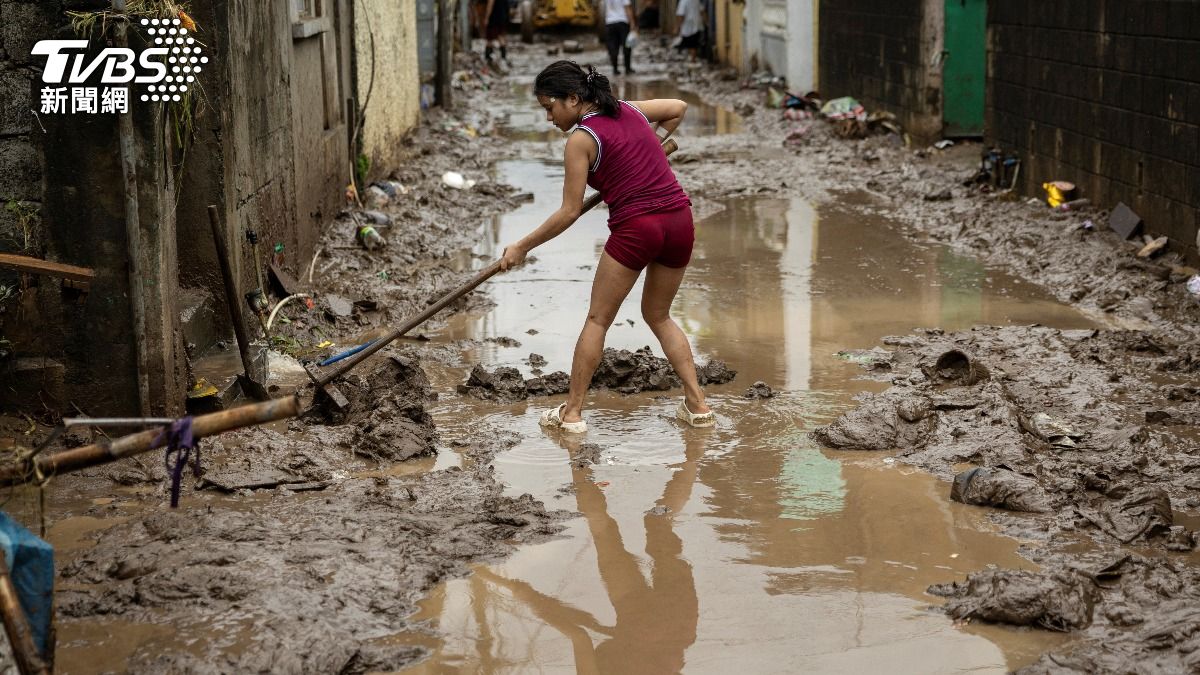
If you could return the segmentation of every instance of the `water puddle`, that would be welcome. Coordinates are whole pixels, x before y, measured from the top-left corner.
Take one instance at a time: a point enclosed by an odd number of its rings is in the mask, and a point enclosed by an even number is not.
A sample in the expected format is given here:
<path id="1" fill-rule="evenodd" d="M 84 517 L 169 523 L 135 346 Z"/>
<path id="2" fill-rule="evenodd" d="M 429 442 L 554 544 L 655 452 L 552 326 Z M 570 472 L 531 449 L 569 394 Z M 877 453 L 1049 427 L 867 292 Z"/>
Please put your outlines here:
<path id="1" fill-rule="evenodd" d="M 936 245 L 914 245 L 879 218 L 864 218 L 834 206 L 817 210 L 801 200 L 743 198 L 698 223 L 695 257 L 672 310 L 701 360 L 718 357 L 740 372 L 734 382 L 708 390 L 720 422 L 710 430 L 685 429 L 671 418 L 676 396 L 594 394 L 589 398 L 587 442 L 601 446 L 599 463 L 575 469 L 568 463 L 582 440 L 539 429 L 537 415 L 558 398 L 502 406 L 448 395 L 430 408 L 441 431 L 456 435 L 478 418 L 520 434 L 523 442 L 493 463 L 512 494 L 529 492 L 550 506 L 580 512 L 561 539 L 523 548 L 501 564 L 479 566 L 471 577 L 448 582 L 426 601 L 419 616 L 438 634 L 400 635 L 395 640 L 432 647 L 435 656 L 411 672 L 508 672 L 533 668 L 624 673 L 770 671 L 801 656 L 808 671 L 1001 672 L 1027 663 L 1064 640 L 1060 635 L 985 626 L 957 626 L 930 607 L 939 603 L 923 589 L 987 566 L 1033 567 L 1015 553 L 1020 542 L 997 534 L 983 511 L 948 501 L 949 485 L 920 472 L 899 468 L 881 454 L 821 452 L 805 434 L 851 405 L 854 393 L 884 385 L 860 380 L 861 368 L 836 356 L 838 350 L 876 347 L 881 337 L 927 326 L 957 331 L 978 324 L 1042 324 L 1065 328 L 1089 327 L 1090 321 L 1028 284 Z M 465 360 L 517 367 L 528 376 L 531 352 L 546 357 L 545 371 L 568 370 L 574 342 L 584 319 L 595 262 L 606 238 L 605 211 L 594 211 L 535 253 L 536 261 L 489 284 L 497 308 L 484 314 L 456 317 L 434 340 L 514 338 L 520 347 L 483 342 Z M 498 165 L 496 178 L 536 195 L 534 201 L 490 223 L 476 252 L 487 259 L 534 227 L 558 205 L 561 168 L 556 162 L 516 160 Z M 608 336 L 609 347 L 633 349 L 657 343 L 639 315 L 640 284 L 627 300 Z M 757 379 L 781 392 L 775 399 L 747 400 L 741 394 Z M 465 368 L 431 372 L 440 392 L 465 379 Z"/>

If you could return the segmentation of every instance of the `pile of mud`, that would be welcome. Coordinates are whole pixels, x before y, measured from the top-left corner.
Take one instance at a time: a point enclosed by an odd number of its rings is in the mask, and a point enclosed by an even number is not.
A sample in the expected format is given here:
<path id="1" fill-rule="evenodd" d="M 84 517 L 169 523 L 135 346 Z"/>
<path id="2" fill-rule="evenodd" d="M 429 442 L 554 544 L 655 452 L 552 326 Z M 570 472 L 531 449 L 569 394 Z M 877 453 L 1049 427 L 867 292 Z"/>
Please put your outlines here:
<path id="1" fill-rule="evenodd" d="M 953 481 L 949 497 L 961 502 L 998 508 L 995 519 L 1012 534 L 1039 542 L 1024 553 L 1044 566 L 1042 574 L 996 569 L 971 576 L 965 583 L 930 590 L 952 598 L 945 609 L 955 617 L 1034 625 L 1060 630 L 1085 630 L 1087 639 L 1066 662 L 1090 663 L 1120 646 L 1123 659 L 1156 650 L 1188 664 L 1200 638 L 1200 611 L 1192 628 L 1160 631 L 1162 621 L 1191 619 L 1156 615 L 1155 604 L 1190 597 L 1183 580 L 1200 574 L 1183 554 L 1195 548 L 1197 535 L 1174 521 L 1175 508 L 1200 506 L 1200 448 L 1193 429 L 1200 420 L 1200 398 L 1194 390 L 1195 345 L 1136 331 L 1063 330 L 1031 327 L 981 327 L 949 335 L 935 330 L 883 340 L 895 349 L 888 359 L 873 359 L 865 365 L 872 378 L 890 380 L 892 387 L 878 394 L 863 394 L 859 406 L 812 433 L 824 446 L 843 449 L 894 450 L 899 458 Z M 1078 551 L 1081 536 L 1123 559 L 1128 575 L 1086 562 Z M 1095 580 L 1099 573 L 1120 579 L 1120 595 Z M 1146 560 L 1124 546 L 1156 550 L 1156 560 Z M 1097 623 L 1091 619 L 1093 603 L 1101 614 L 1126 617 Z M 1061 655 L 1049 654 L 1037 666 L 1042 672 Z M 1091 569 L 1096 573 L 1081 580 L 1080 569 Z M 1008 511 L 1033 515 L 1005 516 Z"/>
<path id="2" fill-rule="evenodd" d="M 423 649 L 391 645 L 386 638 L 410 628 L 406 621 L 424 592 L 446 577 L 466 574 L 470 563 L 507 553 L 513 543 L 536 541 L 559 531 L 564 512 L 549 512 L 531 497 L 508 498 L 486 465 L 473 470 L 448 469 L 411 477 L 339 478 L 321 492 L 262 491 L 243 509 L 215 509 L 185 497 L 179 510 L 161 510 L 141 519 L 119 524 L 98 535 L 95 546 L 65 559 L 55 605 L 62 621 L 114 616 L 123 620 L 173 626 L 181 631 L 168 650 L 160 640 L 135 652 L 126 665 L 134 672 L 358 672 L 399 669 L 425 656 Z M 313 479 L 327 475 L 323 469 L 314 468 Z M 513 443 L 511 438 L 480 443 Z M 479 452 L 489 456 L 501 447 Z"/>
<path id="3" fill-rule="evenodd" d="M 610 389 L 625 394 L 632 394 L 644 391 L 664 391 L 681 386 L 681 382 L 666 358 L 655 357 L 648 346 L 632 352 L 622 349 L 606 348 L 588 389 Z M 470 373 L 466 382 L 456 388 L 459 393 L 481 399 L 503 402 L 519 401 L 534 396 L 544 396 L 566 393 L 569 388 L 569 375 L 561 370 L 546 375 L 525 379 L 517 369 L 510 367 L 499 367 L 489 373 L 481 364 L 476 364 Z M 726 383 L 734 379 L 737 371 L 729 369 L 723 361 L 713 359 L 704 365 L 696 364 L 697 375 L 701 386 Z"/>

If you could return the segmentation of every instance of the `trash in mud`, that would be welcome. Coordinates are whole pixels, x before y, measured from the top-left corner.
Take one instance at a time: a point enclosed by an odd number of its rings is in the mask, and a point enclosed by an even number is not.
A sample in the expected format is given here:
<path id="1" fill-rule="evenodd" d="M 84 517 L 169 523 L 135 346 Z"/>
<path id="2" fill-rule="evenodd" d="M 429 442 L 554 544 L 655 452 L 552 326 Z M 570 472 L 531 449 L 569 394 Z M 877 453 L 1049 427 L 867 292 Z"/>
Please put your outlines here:
<path id="1" fill-rule="evenodd" d="M 1019 418 L 1022 428 L 1039 438 L 1055 446 L 1072 448 L 1077 446 L 1076 441 L 1082 439 L 1084 435 L 1072 429 L 1064 420 L 1049 415 L 1043 412 L 1038 412 L 1027 418 Z"/>
<path id="2" fill-rule="evenodd" d="M 1035 479 L 1021 475 L 1004 467 L 999 467 L 992 469 L 977 467 L 959 473 L 953 480 L 950 497 L 954 501 L 966 504 L 995 507 L 1020 512 L 1045 513 L 1051 510 L 1048 497 Z"/>
<path id="3" fill-rule="evenodd" d="M 877 347 L 869 350 L 843 350 L 836 353 L 835 356 L 841 359 L 862 365 L 869 369 L 874 369 L 883 370 L 890 369 L 892 364 L 893 354 L 889 351 Z"/>
<path id="4" fill-rule="evenodd" d="M 1109 217 L 1109 227 L 1123 239 L 1127 240 L 1139 232 L 1143 222 L 1140 216 L 1135 213 L 1123 202 L 1119 202 L 1112 210 Z"/>
<path id="5" fill-rule="evenodd" d="M 1148 240 L 1144 245 L 1137 253 L 1136 257 L 1144 259 L 1153 257 L 1159 254 L 1166 248 L 1169 242 L 1169 238 L 1164 236 Z"/>
<path id="6" fill-rule="evenodd" d="M 930 586 L 928 592 L 948 599 L 943 608 L 953 619 L 960 620 L 977 619 L 990 622 L 1018 625 L 1029 625 L 1065 632 L 1088 627 L 1092 622 L 1097 592 L 1092 580 L 1070 572 L 1062 572 L 1043 574 L 1021 570 L 988 570 L 969 574 L 966 581 Z"/>
<path id="7" fill-rule="evenodd" d="M 765 399 L 774 397 L 778 394 L 768 385 L 762 381 L 757 381 L 743 393 L 743 397 L 749 399 Z"/>
<path id="8" fill-rule="evenodd" d="M 851 97 L 841 97 L 825 102 L 821 108 L 821 114 L 827 119 L 835 121 L 842 120 L 860 120 L 865 121 L 867 116 L 865 108 L 855 99 Z"/>
<path id="9" fill-rule="evenodd" d="M 948 201 L 954 198 L 951 190 L 947 188 L 941 190 L 925 194 L 924 199 L 926 201 Z"/>
<path id="10" fill-rule="evenodd" d="M 954 141 L 949 139 L 944 139 L 934 143 L 934 147 L 939 150 L 945 150 L 955 145 Z"/>
<path id="11" fill-rule="evenodd" d="M 989 372 L 987 368 L 970 357 L 962 351 L 956 349 L 947 351 L 939 356 L 932 369 L 927 375 L 933 381 L 948 383 L 964 386 L 971 386 L 989 377 Z"/>
<path id="12" fill-rule="evenodd" d="M 356 239 L 363 248 L 367 250 L 376 250 L 382 248 L 387 245 L 386 239 L 371 225 L 363 224 L 356 229 Z"/>
<path id="13" fill-rule="evenodd" d="M 448 187 L 455 189 L 464 190 L 472 188 L 476 185 L 476 181 L 467 179 L 460 173 L 453 171 L 448 171 L 442 174 L 442 183 Z"/>
<path id="14" fill-rule="evenodd" d="M 644 515 L 651 516 L 664 516 L 670 514 L 672 511 L 670 507 L 663 505 L 656 505 L 656 506 L 646 511 Z"/>
<path id="15" fill-rule="evenodd" d="M 1053 181 L 1041 184 L 1047 195 L 1046 200 L 1049 206 L 1054 208 L 1072 199 L 1075 191 L 1075 184 L 1065 181 Z"/>

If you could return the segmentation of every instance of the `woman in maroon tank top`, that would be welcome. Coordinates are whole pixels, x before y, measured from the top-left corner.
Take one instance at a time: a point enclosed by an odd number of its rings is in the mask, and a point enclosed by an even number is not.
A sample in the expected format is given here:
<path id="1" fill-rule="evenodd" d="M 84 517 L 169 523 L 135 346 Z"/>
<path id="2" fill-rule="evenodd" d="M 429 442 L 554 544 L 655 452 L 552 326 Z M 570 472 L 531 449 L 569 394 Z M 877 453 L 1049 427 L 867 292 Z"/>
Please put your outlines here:
<path id="1" fill-rule="evenodd" d="M 607 331 L 642 270 L 646 270 L 641 312 L 684 386 L 684 400 L 679 403 L 675 416 L 693 426 L 710 426 L 716 421 L 699 386 L 689 341 L 668 313 L 691 256 L 694 234 L 690 202 L 675 177 L 660 146 L 660 140 L 676 130 L 688 106 L 681 100 L 616 101 L 607 78 L 590 66 L 585 70 L 572 61 L 558 61 L 545 68 L 535 79 L 534 92 L 549 121 L 569 135 L 564 155 L 565 173 L 562 204 L 540 227 L 505 249 L 500 266 L 506 270 L 523 262 L 530 251 L 567 230 L 581 215 L 585 185 L 595 188 L 609 207 L 610 236 L 600 257 L 592 287 L 589 311 L 575 349 L 567 402 L 541 415 L 543 425 L 579 433 L 587 430 L 581 415 L 587 387 L 600 360 Z"/>

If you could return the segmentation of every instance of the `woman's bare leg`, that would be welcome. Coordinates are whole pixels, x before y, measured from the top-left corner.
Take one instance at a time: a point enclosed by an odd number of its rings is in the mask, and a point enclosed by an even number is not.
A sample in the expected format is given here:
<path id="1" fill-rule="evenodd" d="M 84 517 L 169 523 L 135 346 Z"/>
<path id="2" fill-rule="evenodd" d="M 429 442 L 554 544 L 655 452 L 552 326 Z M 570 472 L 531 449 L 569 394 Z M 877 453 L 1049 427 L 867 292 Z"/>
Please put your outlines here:
<path id="1" fill-rule="evenodd" d="M 642 299 L 642 312 L 643 318 L 657 337 L 667 358 L 683 383 L 686 404 L 690 411 L 697 414 L 709 412 L 704 394 L 699 385 L 691 348 L 686 336 L 669 314 L 671 306 L 685 273 L 685 268 L 673 268 L 652 262 L 648 268 Z"/>
<path id="2" fill-rule="evenodd" d="M 567 422 L 579 421 L 588 386 L 601 357 L 607 330 L 611 325 L 619 308 L 641 273 L 623 266 L 606 252 L 601 255 L 594 278 L 588 315 L 576 345 L 572 366 L 568 399 L 562 414 L 562 421 Z"/>

